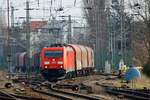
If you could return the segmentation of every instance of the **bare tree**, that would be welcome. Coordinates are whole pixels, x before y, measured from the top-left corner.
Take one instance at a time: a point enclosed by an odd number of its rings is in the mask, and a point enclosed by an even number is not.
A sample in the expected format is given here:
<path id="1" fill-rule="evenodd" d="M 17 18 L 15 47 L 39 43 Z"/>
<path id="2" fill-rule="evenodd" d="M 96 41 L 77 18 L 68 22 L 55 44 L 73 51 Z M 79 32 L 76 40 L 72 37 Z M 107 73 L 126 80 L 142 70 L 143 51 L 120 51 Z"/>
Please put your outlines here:
<path id="1" fill-rule="evenodd" d="M 131 0 L 129 4 L 130 4 L 131 9 L 132 13 L 133 14 L 135 18 L 133 19 L 135 19 L 134 24 L 134 32 L 137 33 L 133 36 L 135 36 L 134 41 L 135 39 L 134 45 L 139 43 L 139 47 L 138 45 L 139 49 L 140 47 L 144 49 L 141 51 L 145 51 L 145 56 L 147 56 L 147 60 L 145 65 L 144 66 L 144 72 L 148 73 L 146 74 L 150 76 L 150 72 L 149 74 L 150 69 L 149 64 L 150 66 L 150 0 Z M 138 52 L 140 52 L 139 50 Z"/>

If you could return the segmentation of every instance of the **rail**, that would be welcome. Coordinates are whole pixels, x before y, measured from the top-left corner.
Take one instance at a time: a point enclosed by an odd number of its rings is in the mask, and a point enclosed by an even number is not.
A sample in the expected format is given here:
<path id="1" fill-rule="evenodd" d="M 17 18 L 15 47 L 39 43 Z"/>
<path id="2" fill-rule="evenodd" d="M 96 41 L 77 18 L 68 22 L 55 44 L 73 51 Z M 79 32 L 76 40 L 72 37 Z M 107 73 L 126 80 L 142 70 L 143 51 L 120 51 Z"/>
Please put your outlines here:
<path id="1" fill-rule="evenodd" d="M 39 86 L 38 88 L 34 86 L 33 88 L 32 86 L 32 90 L 36 92 L 51 96 L 56 97 L 61 99 L 70 100 L 104 100 L 104 98 L 99 98 L 87 95 L 83 94 L 76 93 L 72 92 L 66 92 L 55 88 L 54 89 L 55 85 L 54 83 L 50 83 L 46 85 L 49 90 L 48 93 L 46 90 L 46 92 L 42 90 L 39 89 Z"/>
<path id="2" fill-rule="evenodd" d="M 145 90 L 141 89 L 142 90 L 138 89 L 140 90 L 132 89 L 122 88 L 106 85 L 97 83 L 95 84 L 103 87 L 104 87 L 106 91 L 107 92 L 111 94 L 118 95 L 123 95 L 125 97 L 130 98 L 136 100 L 136 99 L 139 100 L 150 100 L 150 91 L 149 90 Z"/>
<path id="3" fill-rule="evenodd" d="M 46 99 L 39 98 L 28 96 L 18 95 L 10 93 L 7 93 L 3 91 L 0 91 L 0 100 L 44 100 Z"/>

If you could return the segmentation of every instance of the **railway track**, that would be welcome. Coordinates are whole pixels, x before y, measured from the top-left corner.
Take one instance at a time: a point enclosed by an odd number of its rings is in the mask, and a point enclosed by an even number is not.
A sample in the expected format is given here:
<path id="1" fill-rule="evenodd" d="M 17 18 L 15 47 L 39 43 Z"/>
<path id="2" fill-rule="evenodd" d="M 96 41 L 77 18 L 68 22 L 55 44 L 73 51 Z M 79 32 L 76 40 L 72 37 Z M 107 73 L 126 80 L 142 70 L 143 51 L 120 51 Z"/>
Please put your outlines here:
<path id="1" fill-rule="evenodd" d="M 138 89 L 138 90 L 123 88 L 120 88 L 107 85 L 101 84 L 96 83 L 96 84 L 105 88 L 106 92 L 110 93 L 111 94 L 117 95 L 121 95 L 125 97 L 130 98 L 136 100 L 134 99 L 141 100 L 150 100 L 150 91 L 149 90 L 145 90 L 141 89 L 142 90 Z"/>
<path id="2" fill-rule="evenodd" d="M 39 98 L 28 96 L 19 95 L 8 93 L 1 91 L 0 92 L 0 100 L 44 100 L 46 99 Z"/>
<path id="3" fill-rule="evenodd" d="M 0 99 L 3 100 L 17 100 L 17 98 L 7 93 L 0 91 Z"/>
<path id="4" fill-rule="evenodd" d="M 141 92 L 145 93 L 149 93 L 150 95 L 150 89 L 137 89 L 135 90 Z"/>
<path id="5" fill-rule="evenodd" d="M 39 86 L 37 87 L 33 86 L 35 87 L 32 87 L 33 92 L 34 91 L 42 94 L 51 96 L 65 100 L 104 100 L 104 98 L 99 98 L 87 95 L 77 93 L 71 92 L 66 92 L 55 88 L 54 89 L 55 85 L 54 83 L 51 83 L 45 86 L 48 88 L 48 91 L 45 91 L 41 89 L 40 91 Z"/>
<path id="6" fill-rule="evenodd" d="M 118 95 L 123 95 L 123 96 L 136 100 L 134 99 L 141 100 L 150 100 L 150 94 L 137 91 L 124 89 L 116 88 L 109 88 L 108 87 L 107 92 L 110 93 Z"/>

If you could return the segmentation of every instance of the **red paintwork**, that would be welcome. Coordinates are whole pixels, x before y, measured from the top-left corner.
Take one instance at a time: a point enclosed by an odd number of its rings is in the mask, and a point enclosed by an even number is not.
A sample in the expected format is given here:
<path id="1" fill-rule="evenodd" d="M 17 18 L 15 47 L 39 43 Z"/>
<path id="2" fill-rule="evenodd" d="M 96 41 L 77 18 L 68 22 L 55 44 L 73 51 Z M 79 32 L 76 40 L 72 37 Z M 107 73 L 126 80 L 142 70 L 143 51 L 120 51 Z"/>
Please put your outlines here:
<path id="1" fill-rule="evenodd" d="M 62 50 L 63 52 L 63 48 L 61 47 L 47 47 L 45 48 L 42 49 L 41 57 L 42 55 L 41 66 L 43 69 L 60 69 L 62 65 L 63 67 L 63 64 L 58 64 L 57 65 L 58 61 L 63 61 L 63 57 L 55 58 L 49 58 L 44 56 L 44 52 L 47 51 L 49 51 Z M 44 64 L 44 62 L 50 62 L 50 64 Z M 46 66 L 47 66 L 47 67 L 46 68 Z"/>
<path id="2" fill-rule="evenodd" d="M 71 47 L 64 47 L 64 68 L 67 72 L 70 71 L 74 71 L 75 69 L 75 53 Z"/>
<path id="3" fill-rule="evenodd" d="M 48 21 L 31 21 L 31 31 L 36 31 L 40 28 L 41 28 L 48 23 L 46 22 Z"/>
<path id="4" fill-rule="evenodd" d="M 42 50 L 41 57 L 42 55 L 41 67 L 44 69 L 58 69 L 62 68 L 62 69 L 66 70 L 66 72 L 70 71 L 74 71 L 75 69 L 75 62 L 74 57 L 75 59 L 75 53 L 72 48 L 68 47 L 46 47 L 48 48 L 43 48 Z M 53 51 L 55 50 L 62 50 L 63 52 L 63 57 L 56 58 L 52 58 L 44 57 L 44 52 L 47 51 Z M 62 64 L 58 64 L 58 61 L 62 61 L 64 63 Z M 47 61 L 51 63 L 49 64 L 44 64 L 44 62 L 48 62 Z M 47 68 L 45 67 L 46 65 L 47 67 Z"/>

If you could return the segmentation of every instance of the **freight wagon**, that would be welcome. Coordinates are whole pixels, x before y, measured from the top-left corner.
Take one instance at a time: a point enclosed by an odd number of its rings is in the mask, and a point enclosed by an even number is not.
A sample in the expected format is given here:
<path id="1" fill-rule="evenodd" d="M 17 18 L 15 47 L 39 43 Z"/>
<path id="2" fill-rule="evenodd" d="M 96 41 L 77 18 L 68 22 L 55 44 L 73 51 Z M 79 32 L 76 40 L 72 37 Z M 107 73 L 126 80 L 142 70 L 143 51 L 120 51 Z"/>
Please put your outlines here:
<path id="1" fill-rule="evenodd" d="M 40 69 L 40 52 L 36 53 L 33 54 L 32 57 L 31 59 L 30 57 L 31 65 L 29 69 L 28 66 L 27 66 L 29 62 L 29 58 L 27 58 L 27 53 L 25 52 L 21 52 L 23 53 L 16 53 L 15 58 L 15 72 L 24 73 L 28 72 L 26 71 L 34 72 L 38 73 Z"/>

